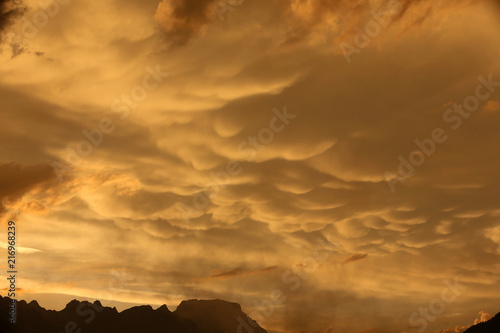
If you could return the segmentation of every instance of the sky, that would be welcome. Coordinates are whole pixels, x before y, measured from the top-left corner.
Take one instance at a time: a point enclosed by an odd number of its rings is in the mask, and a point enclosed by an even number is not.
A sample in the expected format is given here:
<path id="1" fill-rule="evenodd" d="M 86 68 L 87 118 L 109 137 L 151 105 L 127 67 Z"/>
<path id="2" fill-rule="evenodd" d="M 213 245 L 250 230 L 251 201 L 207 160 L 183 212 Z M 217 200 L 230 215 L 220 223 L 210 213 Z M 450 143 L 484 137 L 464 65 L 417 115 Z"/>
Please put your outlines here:
<path id="1" fill-rule="evenodd" d="M 243 310 L 270 332 L 381 333 L 455 333 L 500 311 L 500 184 L 498 147 L 500 136 L 500 6 L 497 1 L 258 0 L 94 0 L 0 1 L 0 224 L 6 237 L 8 220 L 16 221 L 18 236 L 18 299 L 35 300 L 48 309 L 61 309 L 73 298 L 101 301 L 120 310 L 136 304 L 167 305 L 172 310 L 185 299 L 220 299 L 241 303 Z M 7 262 L 1 261 L 2 275 Z M 0 294 L 7 295 L 6 283 Z"/>

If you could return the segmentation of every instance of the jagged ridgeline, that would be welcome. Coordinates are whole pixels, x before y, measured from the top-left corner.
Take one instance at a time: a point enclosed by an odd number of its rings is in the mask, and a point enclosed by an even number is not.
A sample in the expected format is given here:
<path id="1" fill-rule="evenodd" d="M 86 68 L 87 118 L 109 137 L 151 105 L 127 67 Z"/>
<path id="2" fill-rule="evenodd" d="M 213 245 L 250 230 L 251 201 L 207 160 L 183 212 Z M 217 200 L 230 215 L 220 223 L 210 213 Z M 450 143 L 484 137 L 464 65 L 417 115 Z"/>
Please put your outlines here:
<path id="1" fill-rule="evenodd" d="M 268 333 L 242 311 L 240 304 L 217 300 L 193 300 L 183 301 L 173 313 L 164 305 L 155 310 L 150 306 L 138 306 L 119 312 L 115 308 L 103 307 L 99 301 L 92 303 L 73 300 L 61 311 L 47 310 L 43 308 L 35 301 L 28 303 L 21 301 L 17 302 L 17 324 L 8 324 L 8 315 L 2 315 L 0 319 L 0 332 L 7 333 L 146 333 Z M 11 302 L 9 298 L 0 296 L 0 308 L 5 309 L 1 312 L 6 314 Z"/>

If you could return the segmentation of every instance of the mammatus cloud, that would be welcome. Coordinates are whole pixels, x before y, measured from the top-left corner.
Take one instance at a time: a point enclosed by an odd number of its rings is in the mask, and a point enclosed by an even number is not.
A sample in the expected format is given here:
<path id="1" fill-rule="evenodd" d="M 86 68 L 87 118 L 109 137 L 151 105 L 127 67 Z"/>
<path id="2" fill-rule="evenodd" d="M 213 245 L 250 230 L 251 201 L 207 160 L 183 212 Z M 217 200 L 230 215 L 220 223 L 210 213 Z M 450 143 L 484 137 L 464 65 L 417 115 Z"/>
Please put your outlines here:
<path id="1" fill-rule="evenodd" d="M 333 326 L 335 333 L 402 331 L 414 309 L 439 295 L 443 280 L 456 276 L 470 287 L 449 313 L 460 319 L 477 307 L 492 312 L 498 305 L 498 291 L 500 235 L 499 219 L 500 159 L 493 152 L 498 150 L 500 46 L 497 17 L 481 5 L 463 8 L 438 2 L 424 21 L 414 22 L 428 10 L 429 1 L 403 2 L 408 8 L 351 65 L 331 52 L 336 36 L 346 37 L 370 17 L 369 13 L 384 1 L 244 1 L 233 14 L 236 19 L 221 23 L 211 12 L 213 2 L 147 1 L 71 1 L 27 44 L 47 55 L 38 57 L 28 52 L 0 62 L 0 97 L 2 103 L 0 140 L 4 210 L 19 210 L 24 246 L 37 251 L 25 254 L 23 280 L 45 307 L 54 308 L 54 294 L 84 298 L 95 297 L 113 281 L 113 270 L 123 270 L 132 278 L 105 296 L 107 304 L 120 307 L 122 303 L 176 305 L 185 298 L 219 298 L 239 302 L 250 313 L 278 287 L 288 299 L 265 320 L 266 329 L 317 332 Z M 419 170 L 392 194 L 383 176 L 385 171 L 398 168 L 398 155 L 408 156 L 433 128 L 448 125 L 442 120 L 443 110 L 474 92 L 478 77 L 492 73 L 491 98 L 466 120 Z M 53 161 L 63 161 L 86 140 L 101 141 L 96 131 L 102 118 L 112 118 L 116 126 L 68 175 L 68 187 L 44 169 Z M 172 74 L 146 96 L 140 88 L 149 67 L 157 67 Z M 312 269 L 318 238 L 335 244 L 335 254 Z M 201 196 L 208 202 L 186 223 L 176 204 L 194 207 Z M 131 113 L 124 122 L 113 107 L 116 100 Z M 167 55 L 164 51 L 165 31 L 178 46 Z M 430 324 L 429 331 L 451 326 L 441 318 Z M 242 171 L 228 177 L 228 163 L 237 161 Z M 199 196 L 217 180 L 217 195 Z M 294 121 L 272 111 L 286 106 Z M 164 24 L 159 38 L 157 23 Z M 76 279 L 85 269 L 86 279 Z"/>

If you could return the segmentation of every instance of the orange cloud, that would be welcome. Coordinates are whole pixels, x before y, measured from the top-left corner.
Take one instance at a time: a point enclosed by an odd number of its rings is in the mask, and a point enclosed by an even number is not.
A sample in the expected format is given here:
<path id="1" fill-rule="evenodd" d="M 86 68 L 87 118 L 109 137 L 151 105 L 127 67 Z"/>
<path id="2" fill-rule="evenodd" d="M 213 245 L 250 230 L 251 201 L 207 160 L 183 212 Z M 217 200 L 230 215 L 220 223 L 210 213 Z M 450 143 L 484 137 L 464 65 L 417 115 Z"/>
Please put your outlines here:
<path id="1" fill-rule="evenodd" d="M 500 102 L 492 100 L 490 101 L 488 101 L 486 105 L 483 107 L 483 111 L 490 113 L 494 113 L 500 111 Z"/>
<path id="2" fill-rule="evenodd" d="M 164 32 L 172 45 L 182 45 L 189 41 L 191 38 L 200 34 L 205 26 L 211 19 L 213 15 L 213 6 L 217 0 L 163 0 L 158 6 L 155 17 Z"/>
<path id="3" fill-rule="evenodd" d="M 35 189 L 41 185 L 55 179 L 55 175 L 50 165 L 46 164 L 25 165 L 14 163 L 0 164 L 0 184 L 3 184 L 0 188 L 0 217 L 8 209 L 13 207 L 19 199 L 20 199 L 27 193 Z M 39 202 L 33 201 L 25 203 L 24 208 L 30 210 L 42 210 L 45 208 Z"/>
<path id="4" fill-rule="evenodd" d="M 246 270 L 242 268 L 238 268 L 230 269 L 223 271 L 214 271 L 208 276 L 200 279 L 196 279 L 197 281 L 218 280 L 223 280 L 235 277 L 241 277 L 249 275 L 260 274 L 269 272 L 278 269 L 278 266 L 271 266 L 260 269 Z"/>
<path id="5" fill-rule="evenodd" d="M 355 253 L 357 254 L 353 254 L 345 258 L 345 259 L 341 262 L 345 264 L 348 263 L 361 260 L 366 258 L 369 255 L 367 254 Z"/>

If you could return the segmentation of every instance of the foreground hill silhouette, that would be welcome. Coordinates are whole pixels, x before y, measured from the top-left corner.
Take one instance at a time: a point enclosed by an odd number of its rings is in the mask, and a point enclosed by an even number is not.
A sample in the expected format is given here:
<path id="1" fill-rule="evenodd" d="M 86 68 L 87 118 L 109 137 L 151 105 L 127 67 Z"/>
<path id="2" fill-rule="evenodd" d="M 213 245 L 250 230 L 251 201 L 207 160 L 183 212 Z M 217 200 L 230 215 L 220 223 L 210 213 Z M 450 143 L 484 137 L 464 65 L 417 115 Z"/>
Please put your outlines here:
<path id="1" fill-rule="evenodd" d="M 35 301 L 28 303 L 20 300 L 17 304 L 17 323 L 13 325 L 8 323 L 7 311 L 11 301 L 8 297 L 0 297 L 0 306 L 2 314 L 0 318 L 0 332 L 5 333 L 109 333 L 230 333 L 268 333 L 243 313 L 239 304 L 218 300 L 190 300 L 181 302 L 176 311 L 172 312 L 164 305 L 155 310 L 150 306 L 138 306 L 119 312 L 115 308 L 103 307 L 99 301 L 92 303 L 85 301 L 72 300 L 62 311 L 47 310 L 43 308 Z"/>
<path id="2" fill-rule="evenodd" d="M 500 313 L 497 314 L 497 315 L 490 320 L 485 322 L 480 323 L 476 325 L 472 326 L 465 331 L 464 333 L 500 333 Z"/>
<path id="3" fill-rule="evenodd" d="M 164 305 L 155 310 L 150 306 L 138 306 L 119 312 L 115 308 L 103 307 L 99 301 L 92 303 L 85 301 L 72 300 L 62 311 L 47 310 L 43 308 L 35 301 L 28 303 L 20 300 L 17 304 L 17 323 L 13 325 L 9 324 L 7 314 L 11 298 L 0 296 L 0 333 L 268 333 L 243 312 L 239 304 L 218 300 L 193 300 L 183 301 L 173 313 Z M 500 333 L 500 313 L 490 320 L 470 327 L 463 333 Z"/>

